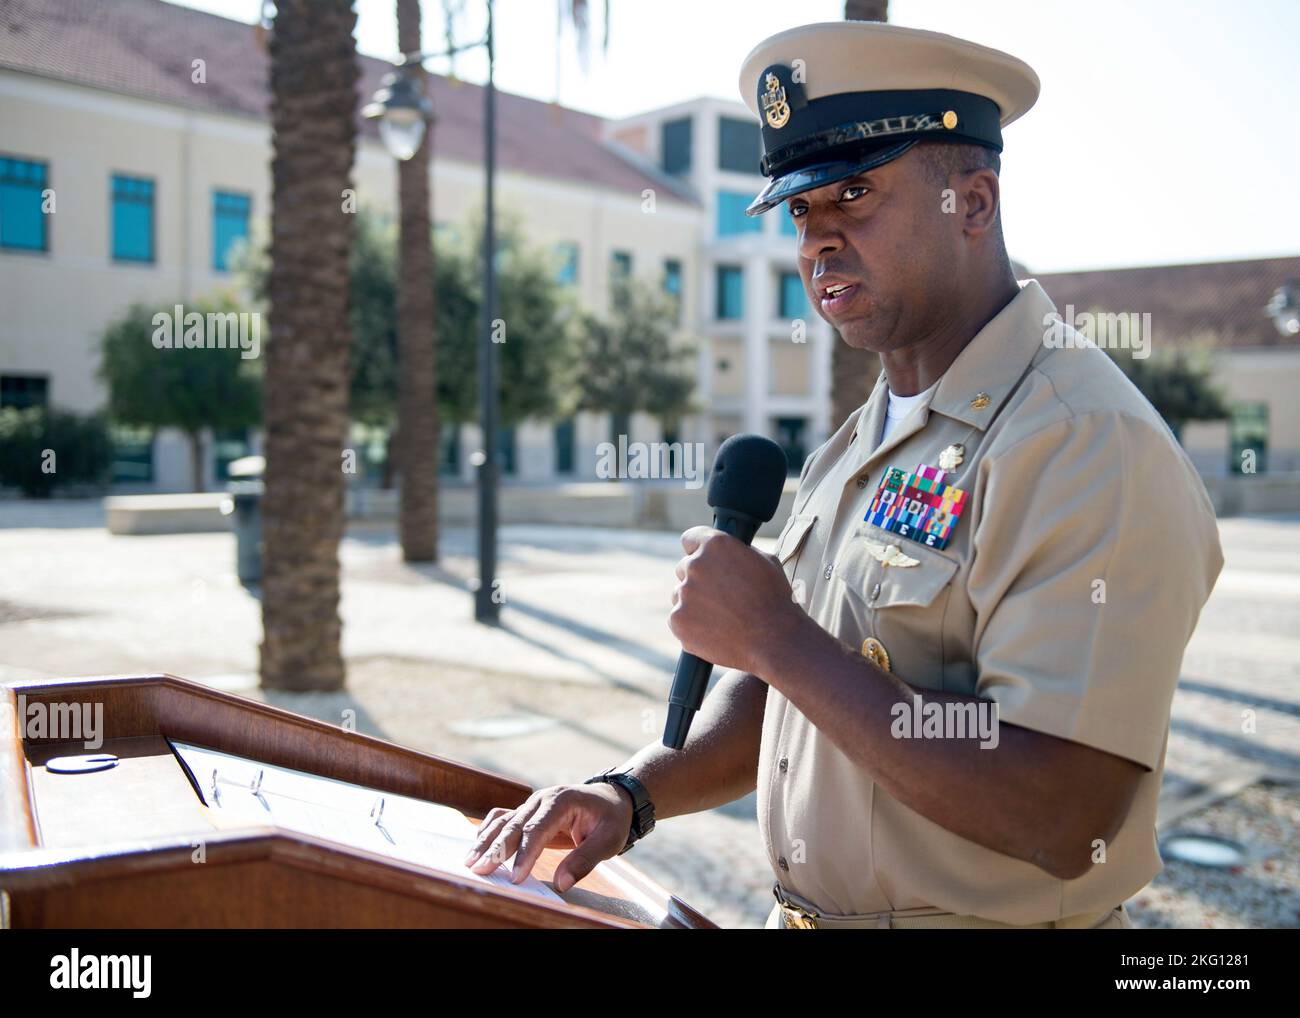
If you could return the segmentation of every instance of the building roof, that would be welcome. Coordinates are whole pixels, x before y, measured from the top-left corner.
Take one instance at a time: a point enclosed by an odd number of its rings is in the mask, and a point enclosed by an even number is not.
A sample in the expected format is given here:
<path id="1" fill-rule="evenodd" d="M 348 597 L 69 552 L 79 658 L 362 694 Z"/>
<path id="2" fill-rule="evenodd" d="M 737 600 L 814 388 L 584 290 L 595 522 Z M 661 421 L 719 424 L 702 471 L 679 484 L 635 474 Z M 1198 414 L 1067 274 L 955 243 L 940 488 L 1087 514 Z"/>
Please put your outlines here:
<path id="1" fill-rule="evenodd" d="M 8 0 L 0 6 L 0 68 L 189 108 L 262 120 L 269 120 L 269 60 L 262 28 L 156 0 Z M 497 157 L 502 168 L 532 175 L 623 191 L 638 197 L 646 187 L 656 188 L 661 198 L 696 203 L 681 184 L 602 141 L 603 119 L 586 113 L 497 90 Z M 436 159 L 481 164 L 483 149 L 483 87 L 430 74 L 430 94 L 436 113 L 434 142 Z M 361 70 L 357 110 L 372 96 L 391 64 L 358 54 Z M 192 60 L 205 59 L 206 83 L 192 83 Z M 374 124 L 362 120 L 362 133 L 374 137 Z"/>
<path id="2" fill-rule="evenodd" d="M 1265 309 L 1272 295 L 1286 282 L 1300 280 L 1300 256 L 1234 261 L 1035 275 L 1063 315 L 1070 304 L 1076 314 L 1092 311 L 1150 313 L 1153 349 L 1207 340 L 1220 347 L 1290 347 L 1300 349 L 1300 337 L 1283 338 Z"/>

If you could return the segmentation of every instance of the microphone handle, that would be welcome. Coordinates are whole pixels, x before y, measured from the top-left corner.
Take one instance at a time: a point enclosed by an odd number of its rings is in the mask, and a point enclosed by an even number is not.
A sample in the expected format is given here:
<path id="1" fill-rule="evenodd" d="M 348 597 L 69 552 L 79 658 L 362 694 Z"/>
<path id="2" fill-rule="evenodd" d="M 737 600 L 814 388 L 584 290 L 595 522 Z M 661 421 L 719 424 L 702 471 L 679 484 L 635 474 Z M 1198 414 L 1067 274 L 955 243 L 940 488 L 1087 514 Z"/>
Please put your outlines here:
<path id="1" fill-rule="evenodd" d="M 679 750 L 684 747 L 694 715 L 700 709 L 714 665 L 695 655 L 681 652 L 671 686 L 666 723 L 662 743 L 666 747 Z M 714 517 L 714 527 L 749 545 L 762 522 L 747 515 L 717 506 Z"/>

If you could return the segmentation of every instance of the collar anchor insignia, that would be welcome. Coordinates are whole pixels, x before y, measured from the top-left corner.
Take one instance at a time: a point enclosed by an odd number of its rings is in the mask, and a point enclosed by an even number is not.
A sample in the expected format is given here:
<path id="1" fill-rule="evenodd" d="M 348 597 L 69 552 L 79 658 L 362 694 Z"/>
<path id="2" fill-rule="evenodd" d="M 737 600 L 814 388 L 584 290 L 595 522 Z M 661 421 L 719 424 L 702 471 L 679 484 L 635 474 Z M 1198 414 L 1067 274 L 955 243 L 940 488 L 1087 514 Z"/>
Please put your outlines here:
<path id="1" fill-rule="evenodd" d="M 938 462 L 940 468 L 945 471 L 952 471 L 961 465 L 964 460 L 965 446 L 959 443 L 954 443 L 945 448 L 940 454 Z"/>

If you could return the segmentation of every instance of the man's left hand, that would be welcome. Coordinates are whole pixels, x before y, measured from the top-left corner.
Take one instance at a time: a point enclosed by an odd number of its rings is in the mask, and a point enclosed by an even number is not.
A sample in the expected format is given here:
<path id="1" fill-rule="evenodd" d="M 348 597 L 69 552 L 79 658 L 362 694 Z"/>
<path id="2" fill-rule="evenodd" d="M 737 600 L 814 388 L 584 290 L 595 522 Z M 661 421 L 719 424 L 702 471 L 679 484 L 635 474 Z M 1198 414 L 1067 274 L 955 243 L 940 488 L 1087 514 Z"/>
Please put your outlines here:
<path id="1" fill-rule="evenodd" d="M 686 651 L 721 667 L 735 668 L 761 677 L 766 648 L 771 641 L 780 640 L 806 616 L 792 598 L 792 589 L 778 560 L 710 527 L 697 526 L 682 534 L 682 545 L 687 554 L 676 566 L 678 582 L 672 596 L 673 609 L 669 616 L 669 627 Z"/>

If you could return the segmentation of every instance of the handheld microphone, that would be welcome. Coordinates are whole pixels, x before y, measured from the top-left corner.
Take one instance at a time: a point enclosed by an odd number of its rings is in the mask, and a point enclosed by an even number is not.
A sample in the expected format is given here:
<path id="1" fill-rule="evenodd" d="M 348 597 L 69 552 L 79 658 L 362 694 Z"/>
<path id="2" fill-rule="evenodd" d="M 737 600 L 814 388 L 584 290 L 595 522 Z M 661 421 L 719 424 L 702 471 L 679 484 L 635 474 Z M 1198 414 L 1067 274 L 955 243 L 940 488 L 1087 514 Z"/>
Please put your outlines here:
<path id="1" fill-rule="evenodd" d="M 756 434 L 740 434 L 726 438 L 717 451 L 707 491 L 707 503 L 714 511 L 714 527 L 750 545 L 758 528 L 773 517 L 778 507 L 788 469 L 788 460 L 782 448 L 770 439 Z M 680 749 L 684 746 L 694 716 L 701 706 L 714 664 L 682 651 L 675 671 L 670 692 L 666 725 L 662 742 L 667 748 Z"/>

